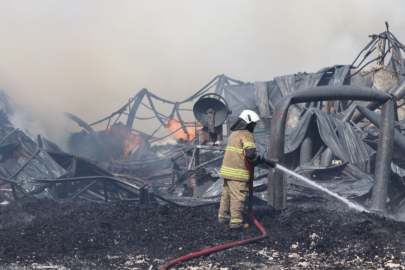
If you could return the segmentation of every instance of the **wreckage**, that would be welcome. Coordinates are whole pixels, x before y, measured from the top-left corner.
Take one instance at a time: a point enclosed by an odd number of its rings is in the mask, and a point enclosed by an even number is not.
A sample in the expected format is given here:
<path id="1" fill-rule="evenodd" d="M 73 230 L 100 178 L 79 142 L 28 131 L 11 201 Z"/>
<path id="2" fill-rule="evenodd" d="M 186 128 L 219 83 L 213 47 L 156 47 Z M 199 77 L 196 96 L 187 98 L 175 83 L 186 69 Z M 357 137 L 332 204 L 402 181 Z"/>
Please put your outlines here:
<path id="1" fill-rule="evenodd" d="M 64 114 L 84 129 L 70 135 L 68 154 L 45 138 L 32 136 L 14 128 L 7 119 L 14 109 L 4 93 L 1 100 L 3 109 L 0 119 L 0 200 L 7 203 L 26 197 L 62 199 L 83 199 L 108 202 L 131 201 L 152 205 L 169 203 L 180 206 L 199 206 L 219 203 L 223 180 L 218 177 L 230 127 L 243 109 L 255 110 L 262 120 L 254 132 L 258 152 L 333 191 L 373 210 L 394 213 L 405 213 L 405 112 L 403 107 L 405 92 L 405 67 L 401 53 L 405 48 L 388 29 L 381 34 L 370 36 L 371 40 L 350 65 L 340 65 L 324 68 L 314 73 L 300 73 L 277 77 L 273 80 L 253 83 L 239 81 L 223 75 L 217 76 L 195 94 L 180 102 L 175 102 L 158 97 L 146 89 L 140 91 L 117 111 L 91 125 L 69 113 Z M 267 204 L 282 210 L 287 204 L 323 198 L 323 194 L 299 180 L 264 166 L 255 169 L 254 200 L 256 204 Z M 141 129 L 153 119 L 157 120 L 156 130 L 149 134 Z M 177 144 L 164 144 L 164 139 L 171 136 L 177 139 Z M 151 112 L 150 117 L 139 117 L 140 108 Z M 105 130 L 95 131 L 93 126 L 105 123 Z M 167 113 L 158 103 L 173 106 Z M 168 133 L 160 138 L 158 134 L 165 128 Z M 184 121 L 193 112 L 194 121 Z M 369 59 L 375 50 L 378 55 L 373 59 Z"/>

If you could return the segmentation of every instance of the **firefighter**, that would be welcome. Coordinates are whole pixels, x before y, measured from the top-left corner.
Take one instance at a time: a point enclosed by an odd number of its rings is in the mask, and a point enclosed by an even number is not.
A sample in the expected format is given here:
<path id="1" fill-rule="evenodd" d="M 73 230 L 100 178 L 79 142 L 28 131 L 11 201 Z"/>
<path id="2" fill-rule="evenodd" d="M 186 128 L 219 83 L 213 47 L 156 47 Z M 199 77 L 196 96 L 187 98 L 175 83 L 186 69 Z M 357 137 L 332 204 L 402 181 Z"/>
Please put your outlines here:
<path id="1" fill-rule="evenodd" d="M 224 179 L 223 190 L 218 217 L 219 223 L 229 223 L 231 229 L 239 229 L 244 227 L 242 214 L 245 206 L 245 201 L 249 191 L 249 185 L 250 177 L 243 154 L 244 153 L 252 167 L 262 163 L 266 163 L 273 167 L 277 164 L 273 161 L 267 160 L 257 155 L 254 136 L 252 134 L 257 123 L 260 119 L 258 115 L 253 111 L 249 110 L 244 110 L 240 115 L 237 121 L 230 128 L 232 132 L 229 136 L 227 145 L 220 173 L 220 177 Z"/>

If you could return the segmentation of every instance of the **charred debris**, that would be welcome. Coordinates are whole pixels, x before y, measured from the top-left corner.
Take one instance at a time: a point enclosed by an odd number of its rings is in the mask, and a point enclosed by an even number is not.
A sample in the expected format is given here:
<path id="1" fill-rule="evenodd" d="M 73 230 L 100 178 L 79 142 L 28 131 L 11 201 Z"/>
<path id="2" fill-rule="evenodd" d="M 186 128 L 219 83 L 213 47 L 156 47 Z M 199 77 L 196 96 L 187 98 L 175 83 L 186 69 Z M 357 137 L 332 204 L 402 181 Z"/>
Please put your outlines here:
<path id="1" fill-rule="evenodd" d="M 393 213 L 405 213 L 405 88 L 404 45 L 388 30 L 378 35 L 370 35 L 371 40 L 350 65 L 339 65 L 324 68 L 314 73 L 300 73 L 276 77 L 272 81 L 244 82 L 221 75 L 217 76 L 196 93 L 180 102 L 175 102 L 158 97 L 146 89 L 140 91 L 117 111 L 98 121 L 90 124 L 70 113 L 64 114 L 84 129 L 70 136 L 68 153 L 40 135 L 36 137 L 14 128 L 7 118 L 16 109 L 3 91 L 1 98 L 0 127 L 0 203 L 5 204 L 27 197 L 61 200 L 81 198 L 93 201 L 117 202 L 128 201 L 149 205 L 170 204 L 187 207 L 219 204 L 223 180 L 218 177 L 230 127 L 243 109 L 257 111 L 262 120 L 255 132 L 258 152 L 315 181 L 323 186 L 372 210 Z M 255 169 L 254 190 L 254 203 L 260 205 L 269 205 L 282 210 L 288 204 L 301 203 L 310 200 L 323 200 L 325 195 L 299 180 L 267 167 L 261 166 Z M 153 120 L 158 123 L 154 132 L 148 133 L 143 128 Z M 150 110 L 150 117 L 139 117 L 139 110 Z M 175 136 L 177 144 L 164 144 L 165 139 Z M 103 131 L 95 131 L 92 127 L 98 124 L 106 125 Z M 187 114 L 194 115 L 195 121 L 187 122 Z M 155 135 L 165 129 L 168 135 L 161 137 Z M 370 57 L 374 51 L 378 52 L 376 58 Z"/>

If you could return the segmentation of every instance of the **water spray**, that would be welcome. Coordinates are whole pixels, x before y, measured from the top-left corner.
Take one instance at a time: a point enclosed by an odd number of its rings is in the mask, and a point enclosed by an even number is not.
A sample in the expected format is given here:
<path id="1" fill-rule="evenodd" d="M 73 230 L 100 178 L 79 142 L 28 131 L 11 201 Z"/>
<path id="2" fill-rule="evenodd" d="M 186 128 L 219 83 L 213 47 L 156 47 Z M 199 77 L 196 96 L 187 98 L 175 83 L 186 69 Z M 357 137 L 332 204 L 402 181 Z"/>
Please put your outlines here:
<path id="1" fill-rule="evenodd" d="M 338 199 L 343 202 L 351 208 L 352 208 L 358 211 L 363 212 L 363 211 L 368 213 L 370 212 L 363 207 L 359 205 L 353 203 L 346 198 L 340 196 L 336 193 L 335 193 L 316 183 L 286 168 L 278 164 L 274 168 L 279 169 L 287 173 L 300 179 L 310 185 L 317 188 Z"/>

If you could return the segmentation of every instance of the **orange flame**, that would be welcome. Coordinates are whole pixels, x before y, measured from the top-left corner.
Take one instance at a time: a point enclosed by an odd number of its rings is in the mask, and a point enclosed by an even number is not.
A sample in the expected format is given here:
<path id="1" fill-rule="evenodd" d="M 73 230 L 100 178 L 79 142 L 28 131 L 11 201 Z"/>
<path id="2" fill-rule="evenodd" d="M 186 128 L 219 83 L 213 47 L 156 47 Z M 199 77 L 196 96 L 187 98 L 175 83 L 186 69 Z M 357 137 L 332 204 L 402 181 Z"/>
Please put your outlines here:
<path id="1" fill-rule="evenodd" d="M 178 130 L 178 131 L 173 134 L 174 138 L 177 139 L 191 140 L 192 139 L 195 137 L 195 127 L 186 127 L 186 129 L 188 133 L 189 136 L 185 133 L 179 121 L 174 119 L 170 119 L 166 127 L 170 132 L 170 133 L 175 131 Z"/>
<path id="2" fill-rule="evenodd" d="M 127 157 L 129 153 L 133 152 L 139 147 L 141 142 L 141 138 L 132 134 L 130 134 L 131 136 L 129 140 L 125 140 L 124 154 L 123 157 L 125 158 Z"/>
<path id="3" fill-rule="evenodd" d="M 126 158 L 129 154 L 130 153 L 135 151 L 140 145 L 142 141 L 142 139 L 136 135 L 132 134 L 131 130 L 126 128 L 117 128 L 113 127 L 111 128 L 104 131 L 104 132 L 107 136 L 111 136 L 122 137 L 124 140 L 124 144 L 123 153 L 124 151 L 123 157 Z"/>

